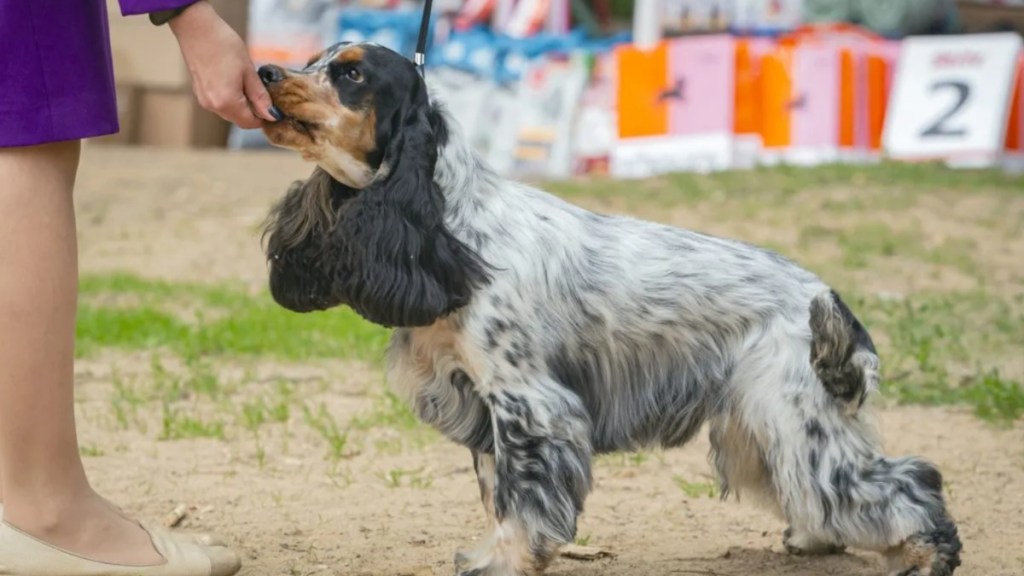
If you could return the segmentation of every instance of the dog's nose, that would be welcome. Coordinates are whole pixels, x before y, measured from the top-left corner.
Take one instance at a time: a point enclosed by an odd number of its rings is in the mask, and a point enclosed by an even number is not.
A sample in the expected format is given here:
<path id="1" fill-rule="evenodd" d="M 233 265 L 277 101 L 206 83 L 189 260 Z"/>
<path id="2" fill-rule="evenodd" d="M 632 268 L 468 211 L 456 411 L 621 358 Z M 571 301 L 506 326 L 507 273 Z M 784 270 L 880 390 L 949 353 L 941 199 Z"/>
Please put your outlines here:
<path id="1" fill-rule="evenodd" d="M 263 65 L 258 70 L 258 74 L 263 83 L 267 85 L 279 82 L 283 80 L 285 76 L 285 72 L 281 67 L 274 65 Z"/>

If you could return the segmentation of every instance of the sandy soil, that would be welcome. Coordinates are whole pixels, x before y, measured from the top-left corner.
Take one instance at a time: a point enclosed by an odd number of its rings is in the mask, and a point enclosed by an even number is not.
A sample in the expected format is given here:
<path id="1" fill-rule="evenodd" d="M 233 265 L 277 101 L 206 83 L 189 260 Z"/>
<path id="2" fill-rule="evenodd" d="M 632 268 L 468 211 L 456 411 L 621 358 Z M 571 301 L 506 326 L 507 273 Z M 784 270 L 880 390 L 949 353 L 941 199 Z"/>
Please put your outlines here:
<path id="1" fill-rule="evenodd" d="M 246 575 L 451 575 L 453 551 L 483 534 L 485 524 L 468 452 L 432 435 L 378 426 L 354 432 L 344 457 L 335 462 L 325 457 L 324 441 L 302 422 L 302 412 L 295 407 L 286 423 L 266 424 L 253 433 L 236 422 L 240 403 L 272 394 L 276 382 L 291 382 L 297 402 L 324 406 L 339 423 L 373 412 L 379 401 L 381 374 L 378 365 L 343 362 L 218 364 L 215 371 L 225 379 L 252 372 L 227 405 L 195 407 L 229 416 L 224 439 L 157 440 L 161 424 L 159 407 L 143 406 L 135 416 L 138 425 L 122 430 L 111 414 L 116 381 L 144 382 L 151 377 L 149 354 L 107 353 L 81 361 L 77 368 L 82 444 L 95 448 L 86 463 L 98 488 L 141 517 L 160 519 L 181 502 L 191 507 L 183 528 L 214 530 L 228 537 L 244 554 Z M 292 179 L 304 177 L 310 169 L 289 155 L 273 153 L 240 155 L 156 152 L 91 146 L 86 151 L 78 195 L 82 272 L 126 270 L 149 277 L 198 281 L 242 281 L 257 291 L 266 280 L 258 240 L 258 227 L 267 209 Z M 685 494 L 675 481 L 709 482 L 708 442 L 705 435 L 688 447 L 640 458 L 606 457 L 597 462 L 596 485 L 579 528 L 580 538 L 615 555 L 592 563 L 561 558 L 549 573 L 564 576 L 761 575 L 765 576 L 878 575 L 882 569 L 874 556 L 859 553 L 809 560 L 785 555 L 781 545 L 782 522 L 752 506 Z M 936 462 L 946 474 L 950 502 L 965 544 L 963 576 L 1019 576 L 1024 574 L 1024 427 L 997 429 L 958 409 L 899 408 L 882 410 L 880 418 L 890 454 L 920 454 Z"/>

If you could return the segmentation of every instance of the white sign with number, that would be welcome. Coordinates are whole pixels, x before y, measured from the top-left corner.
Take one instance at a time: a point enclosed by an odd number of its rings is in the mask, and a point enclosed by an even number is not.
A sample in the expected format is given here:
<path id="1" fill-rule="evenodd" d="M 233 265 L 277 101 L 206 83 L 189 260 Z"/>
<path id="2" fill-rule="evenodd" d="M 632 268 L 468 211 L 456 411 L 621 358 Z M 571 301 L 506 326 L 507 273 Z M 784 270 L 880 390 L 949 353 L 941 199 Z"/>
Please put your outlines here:
<path id="1" fill-rule="evenodd" d="M 1021 48 L 1021 37 L 1013 32 L 954 36 L 910 37 L 903 42 L 883 135 L 884 148 L 890 157 L 905 160 L 927 160 L 942 159 L 959 166 L 988 166 L 998 163 L 1003 148 L 1016 61 Z"/>

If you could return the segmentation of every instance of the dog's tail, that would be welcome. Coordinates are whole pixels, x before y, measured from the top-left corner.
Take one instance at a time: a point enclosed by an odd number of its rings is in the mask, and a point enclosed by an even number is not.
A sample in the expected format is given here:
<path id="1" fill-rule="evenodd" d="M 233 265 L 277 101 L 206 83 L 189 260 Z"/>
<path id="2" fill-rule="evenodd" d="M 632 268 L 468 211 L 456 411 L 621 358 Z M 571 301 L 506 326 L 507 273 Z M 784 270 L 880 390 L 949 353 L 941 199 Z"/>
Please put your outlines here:
<path id="1" fill-rule="evenodd" d="M 829 290 L 819 294 L 811 301 L 809 324 L 812 333 L 810 359 L 812 366 L 823 386 L 838 400 L 844 403 L 848 412 L 853 413 L 862 406 L 868 394 L 877 388 L 879 381 L 879 360 L 873 341 L 865 328 L 857 319 L 835 291 Z"/>

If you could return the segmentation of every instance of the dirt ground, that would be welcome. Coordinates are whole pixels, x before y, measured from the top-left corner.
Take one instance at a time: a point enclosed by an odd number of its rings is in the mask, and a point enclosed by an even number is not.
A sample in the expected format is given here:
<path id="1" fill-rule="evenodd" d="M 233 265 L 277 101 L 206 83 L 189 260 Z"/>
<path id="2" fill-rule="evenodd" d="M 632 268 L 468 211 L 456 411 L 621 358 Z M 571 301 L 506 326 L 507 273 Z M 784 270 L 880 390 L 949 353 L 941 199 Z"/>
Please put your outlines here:
<path id="1" fill-rule="evenodd" d="M 244 554 L 246 575 L 451 575 L 453 552 L 483 534 L 485 523 L 468 452 L 438 437 L 380 426 L 362 431 L 341 460 L 327 460 L 323 444 L 295 409 L 287 422 L 261 427 L 257 434 L 230 423 L 223 438 L 158 441 L 160 410 L 146 409 L 139 413 L 142 426 L 125 431 L 112 423 L 111 399 L 119 379 L 150 378 L 150 355 L 111 351 L 81 360 L 76 368 L 82 445 L 94 447 L 86 463 L 98 489 L 134 513 L 151 520 L 161 519 L 179 503 L 190 507 L 182 528 L 221 532 Z M 78 197 L 82 273 L 129 271 L 145 277 L 206 282 L 242 282 L 258 291 L 265 283 L 265 269 L 257 230 L 268 208 L 292 179 L 304 177 L 310 168 L 287 153 L 236 154 L 127 150 L 90 145 L 85 152 Z M 680 490 L 680 478 L 691 484 L 710 483 L 706 434 L 686 448 L 640 457 L 604 457 L 596 465 L 596 485 L 580 523 L 579 539 L 615 556 L 591 562 L 560 558 L 549 572 L 560 576 L 760 575 L 764 576 L 879 575 L 882 566 L 873 555 L 857 553 L 810 559 L 787 556 L 780 545 L 784 523 L 750 505 Z M 1024 427 L 998 428 L 972 417 L 967 410 L 905 407 L 880 410 L 879 417 L 890 454 L 919 454 L 937 462 L 947 478 L 951 509 L 958 520 L 964 545 L 962 576 L 1019 576 L 1024 574 Z M 382 379 L 379 364 L 336 361 L 301 364 L 257 361 L 245 364 L 224 361 L 216 369 L 226 378 L 246 370 L 253 372 L 230 404 L 273 393 L 274 382 L 289 381 L 305 402 L 320 403 L 341 423 L 375 410 Z"/>

